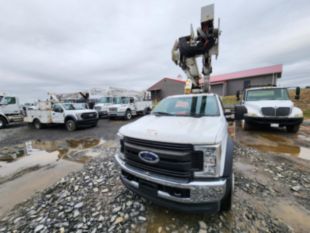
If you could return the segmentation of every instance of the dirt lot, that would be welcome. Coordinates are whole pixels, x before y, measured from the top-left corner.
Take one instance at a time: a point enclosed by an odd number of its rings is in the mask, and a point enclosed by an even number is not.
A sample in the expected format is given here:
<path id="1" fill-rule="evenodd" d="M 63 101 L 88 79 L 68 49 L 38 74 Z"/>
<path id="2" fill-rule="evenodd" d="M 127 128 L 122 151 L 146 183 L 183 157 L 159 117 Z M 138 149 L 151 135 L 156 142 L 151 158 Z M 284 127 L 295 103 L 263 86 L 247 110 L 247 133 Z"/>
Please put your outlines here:
<path id="1" fill-rule="evenodd" d="M 118 128 L 128 122 L 101 120 L 98 127 L 74 132 L 70 132 L 58 127 L 38 131 L 24 127 L 14 127 L 0 131 L 0 152 L 2 160 L 0 164 L 0 213 L 3 217 L 0 221 L 0 232 L 60 232 L 250 232 L 310 232 L 310 175 L 309 146 L 310 124 L 303 125 L 298 135 L 288 134 L 283 130 L 262 129 L 245 133 L 239 125 L 232 124 L 229 129 L 236 142 L 234 157 L 235 187 L 233 208 L 231 212 L 212 215 L 191 215 L 177 212 L 158 207 L 126 190 L 119 180 L 119 172 L 114 163 L 113 158 L 117 144 L 115 137 Z"/>

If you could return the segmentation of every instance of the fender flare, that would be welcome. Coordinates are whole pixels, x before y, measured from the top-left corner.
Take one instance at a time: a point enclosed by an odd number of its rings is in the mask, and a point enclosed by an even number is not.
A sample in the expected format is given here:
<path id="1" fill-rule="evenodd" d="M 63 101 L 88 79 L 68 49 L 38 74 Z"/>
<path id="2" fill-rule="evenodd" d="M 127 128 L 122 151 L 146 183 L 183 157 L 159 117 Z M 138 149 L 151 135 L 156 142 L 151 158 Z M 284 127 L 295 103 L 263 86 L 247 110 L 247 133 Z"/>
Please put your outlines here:
<path id="1" fill-rule="evenodd" d="M 8 119 L 5 115 L 5 114 L 0 113 L 0 117 L 1 117 L 6 121 L 7 125 L 9 121 Z"/>
<path id="2" fill-rule="evenodd" d="M 65 117 L 64 122 L 66 122 L 68 120 L 74 120 L 76 122 L 77 121 L 76 117 L 75 117 L 72 115 L 68 115 L 66 116 Z"/>

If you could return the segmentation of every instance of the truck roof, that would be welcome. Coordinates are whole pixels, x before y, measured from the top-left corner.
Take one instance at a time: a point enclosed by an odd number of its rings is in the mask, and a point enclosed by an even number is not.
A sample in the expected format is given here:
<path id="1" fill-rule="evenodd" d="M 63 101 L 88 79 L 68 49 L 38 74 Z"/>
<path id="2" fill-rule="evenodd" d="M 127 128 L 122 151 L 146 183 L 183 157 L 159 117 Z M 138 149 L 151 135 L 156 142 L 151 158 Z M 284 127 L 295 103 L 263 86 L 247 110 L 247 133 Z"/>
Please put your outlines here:
<path id="1" fill-rule="evenodd" d="M 267 89 L 277 89 L 282 88 L 286 89 L 286 87 L 280 87 L 270 86 L 266 86 L 264 87 L 254 87 L 250 88 L 252 87 L 246 89 L 246 91 L 250 90 L 254 90 Z"/>
<path id="2" fill-rule="evenodd" d="M 184 97 L 188 97 L 203 96 L 216 96 L 216 94 L 214 93 L 199 93 L 195 94 L 187 94 L 177 95 L 173 95 L 166 98 L 175 98 Z"/>

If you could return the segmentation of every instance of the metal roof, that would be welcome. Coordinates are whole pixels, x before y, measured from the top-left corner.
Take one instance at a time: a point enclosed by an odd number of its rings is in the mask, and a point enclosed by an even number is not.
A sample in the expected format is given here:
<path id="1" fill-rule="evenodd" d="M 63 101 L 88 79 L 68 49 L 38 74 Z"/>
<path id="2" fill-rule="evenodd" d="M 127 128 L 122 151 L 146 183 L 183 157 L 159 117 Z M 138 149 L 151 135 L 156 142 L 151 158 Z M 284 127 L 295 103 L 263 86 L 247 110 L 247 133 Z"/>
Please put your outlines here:
<path id="1" fill-rule="evenodd" d="M 283 66 L 282 64 L 278 64 L 280 65 L 276 65 L 265 67 L 256 68 L 242 71 L 231 73 L 219 75 L 215 75 L 210 77 L 210 82 L 212 83 L 216 83 L 234 79 L 237 79 L 249 77 L 266 75 L 271 74 L 279 74 L 280 76 L 281 77 Z"/>
<path id="2" fill-rule="evenodd" d="M 210 78 L 210 82 L 215 85 L 224 83 L 225 81 L 250 77 L 267 75 L 271 74 L 275 74 L 278 76 L 276 77 L 281 77 L 283 68 L 283 64 L 279 64 L 277 65 L 270 66 L 244 70 L 242 71 L 225 74 L 219 75 L 212 75 Z M 185 80 L 176 79 L 172 78 L 164 77 L 164 78 L 160 80 L 150 87 L 147 91 L 150 91 L 161 90 L 165 82 L 165 80 L 169 80 L 177 82 L 180 82 L 185 84 Z"/>
<path id="3" fill-rule="evenodd" d="M 149 88 L 146 90 L 149 91 L 161 90 L 163 85 L 164 85 L 165 81 L 168 80 L 177 82 L 184 83 L 185 85 L 185 81 L 184 80 L 176 79 L 166 77 L 162 79 L 157 82 Z"/>

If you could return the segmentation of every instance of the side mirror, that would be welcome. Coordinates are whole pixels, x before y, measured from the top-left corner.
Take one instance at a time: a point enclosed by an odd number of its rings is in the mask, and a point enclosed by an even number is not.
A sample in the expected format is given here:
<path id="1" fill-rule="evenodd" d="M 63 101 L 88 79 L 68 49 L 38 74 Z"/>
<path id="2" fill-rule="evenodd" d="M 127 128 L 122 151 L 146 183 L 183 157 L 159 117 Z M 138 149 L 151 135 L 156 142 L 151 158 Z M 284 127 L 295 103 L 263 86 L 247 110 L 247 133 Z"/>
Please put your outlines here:
<path id="1" fill-rule="evenodd" d="M 240 93 L 239 89 L 236 93 L 236 97 L 237 101 L 240 101 Z"/>
<path id="2" fill-rule="evenodd" d="M 295 95 L 295 99 L 298 100 L 300 99 L 300 95 L 301 89 L 300 87 L 296 87 Z"/>

